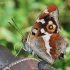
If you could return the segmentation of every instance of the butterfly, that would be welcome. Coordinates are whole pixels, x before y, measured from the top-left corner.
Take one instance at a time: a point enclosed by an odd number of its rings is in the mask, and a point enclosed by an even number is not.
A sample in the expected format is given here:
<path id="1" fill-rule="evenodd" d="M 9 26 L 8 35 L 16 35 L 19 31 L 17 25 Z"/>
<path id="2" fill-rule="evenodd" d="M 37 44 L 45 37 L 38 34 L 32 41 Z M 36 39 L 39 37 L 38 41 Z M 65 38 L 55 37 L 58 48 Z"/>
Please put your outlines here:
<path id="1" fill-rule="evenodd" d="M 39 16 L 35 22 L 26 40 L 23 40 L 22 38 L 22 43 L 23 41 L 25 51 L 27 51 L 38 56 L 42 59 L 51 64 L 53 64 L 55 60 L 59 59 L 60 58 L 64 57 L 65 52 L 67 43 L 64 37 L 62 37 L 59 33 L 59 32 L 61 29 L 61 27 L 59 23 L 59 19 L 58 15 L 59 17 L 58 10 L 58 9 L 56 5 L 54 4 L 49 5 L 46 9 L 45 7 L 45 9 Z"/>

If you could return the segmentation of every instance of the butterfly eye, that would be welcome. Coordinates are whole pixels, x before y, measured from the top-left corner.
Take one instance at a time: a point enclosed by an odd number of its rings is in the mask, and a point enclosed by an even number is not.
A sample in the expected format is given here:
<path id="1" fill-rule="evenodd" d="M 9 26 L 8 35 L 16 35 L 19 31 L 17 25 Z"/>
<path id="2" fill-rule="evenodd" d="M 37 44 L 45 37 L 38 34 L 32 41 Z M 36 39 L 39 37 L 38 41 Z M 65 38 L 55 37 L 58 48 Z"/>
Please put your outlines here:
<path id="1" fill-rule="evenodd" d="M 56 25 L 52 24 L 54 23 L 49 23 L 49 25 L 48 23 L 46 27 L 48 31 L 48 32 L 52 33 L 56 31 Z"/>

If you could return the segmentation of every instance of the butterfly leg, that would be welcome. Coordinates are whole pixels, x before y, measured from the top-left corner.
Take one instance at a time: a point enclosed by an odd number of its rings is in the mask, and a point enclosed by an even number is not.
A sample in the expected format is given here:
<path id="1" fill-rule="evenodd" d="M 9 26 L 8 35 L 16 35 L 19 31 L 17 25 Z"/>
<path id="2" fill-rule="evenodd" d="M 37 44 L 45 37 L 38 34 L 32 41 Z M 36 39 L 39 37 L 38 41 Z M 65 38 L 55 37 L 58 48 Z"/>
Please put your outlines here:
<path id="1" fill-rule="evenodd" d="M 44 70 L 43 67 L 49 62 L 47 62 L 44 60 L 43 60 L 39 62 L 38 65 L 39 70 Z"/>

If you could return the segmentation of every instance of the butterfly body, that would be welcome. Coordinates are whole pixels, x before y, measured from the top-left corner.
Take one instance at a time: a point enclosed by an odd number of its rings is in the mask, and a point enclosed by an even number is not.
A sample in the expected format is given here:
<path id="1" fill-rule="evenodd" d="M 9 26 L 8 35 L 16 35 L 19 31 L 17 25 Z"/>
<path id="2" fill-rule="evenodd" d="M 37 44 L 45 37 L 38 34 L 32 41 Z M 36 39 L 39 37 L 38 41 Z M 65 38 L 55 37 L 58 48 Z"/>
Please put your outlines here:
<path id="1" fill-rule="evenodd" d="M 23 40 L 23 42 L 25 46 L 25 50 L 33 54 L 37 55 L 41 58 L 48 62 L 48 63 L 52 63 L 50 64 L 54 63 L 54 61 L 60 57 L 63 57 L 60 55 L 64 55 L 65 54 L 66 44 L 67 44 L 65 40 L 59 33 L 59 32 L 61 28 L 59 24 L 58 11 L 57 7 L 55 7 L 57 6 L 53 4 L 49 6 L 41 13 L 41 14 L 37 19 L 31 30 L 31 31 L 28 36 L 26 41 L 24 42 Z"/>

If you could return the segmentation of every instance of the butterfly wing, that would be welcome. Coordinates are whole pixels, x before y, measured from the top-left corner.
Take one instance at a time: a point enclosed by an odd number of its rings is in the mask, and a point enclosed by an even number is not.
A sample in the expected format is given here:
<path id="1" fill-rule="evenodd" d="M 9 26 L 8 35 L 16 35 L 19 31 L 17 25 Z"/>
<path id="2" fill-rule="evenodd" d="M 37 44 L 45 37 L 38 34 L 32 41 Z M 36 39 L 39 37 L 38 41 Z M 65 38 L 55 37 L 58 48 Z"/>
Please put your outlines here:
<path id="1" fill-rule="evenodd" d="M 58 16 L 58 10 L 56 6 L 57 5 L 51 4 L 53 5 L 48 6 L 40 15 L 37 19 L 34 25 L 33 26 L 33 27 L 29 35 L 29 37 L 30 41 L 35 38 L 41 36 L 46 35 L 46 33 L 51 33 L 49 34 L 54 33 L 58 33 L 60 29 L 59 21 Z"/>
<path id="2" fill-rule="evenodd" d="M 56 40 L 60 40 L 56 38 L 61 37 L 58 33 L 60 29 L 59 21 L 58 16 L 58 10 L 56 6 L 57 5 L 51 4 L 53 5 L 48 6 L 41 14 L 37 19 L 35 23 L 32 28 L 31 32 L 29 34 L 26 42 L 25 43 L 25 48 L 27 51 L 35 53 L 37 55 L 48 62 L 52 64 L 53 63 L 56 58 L 57 60 L 58 55 L 56 53 L 57 49 L 56 51 L 56 47 L 58 47 L 56 43 Z M 63 37 L 62 39 L 64 40 Z"/>

